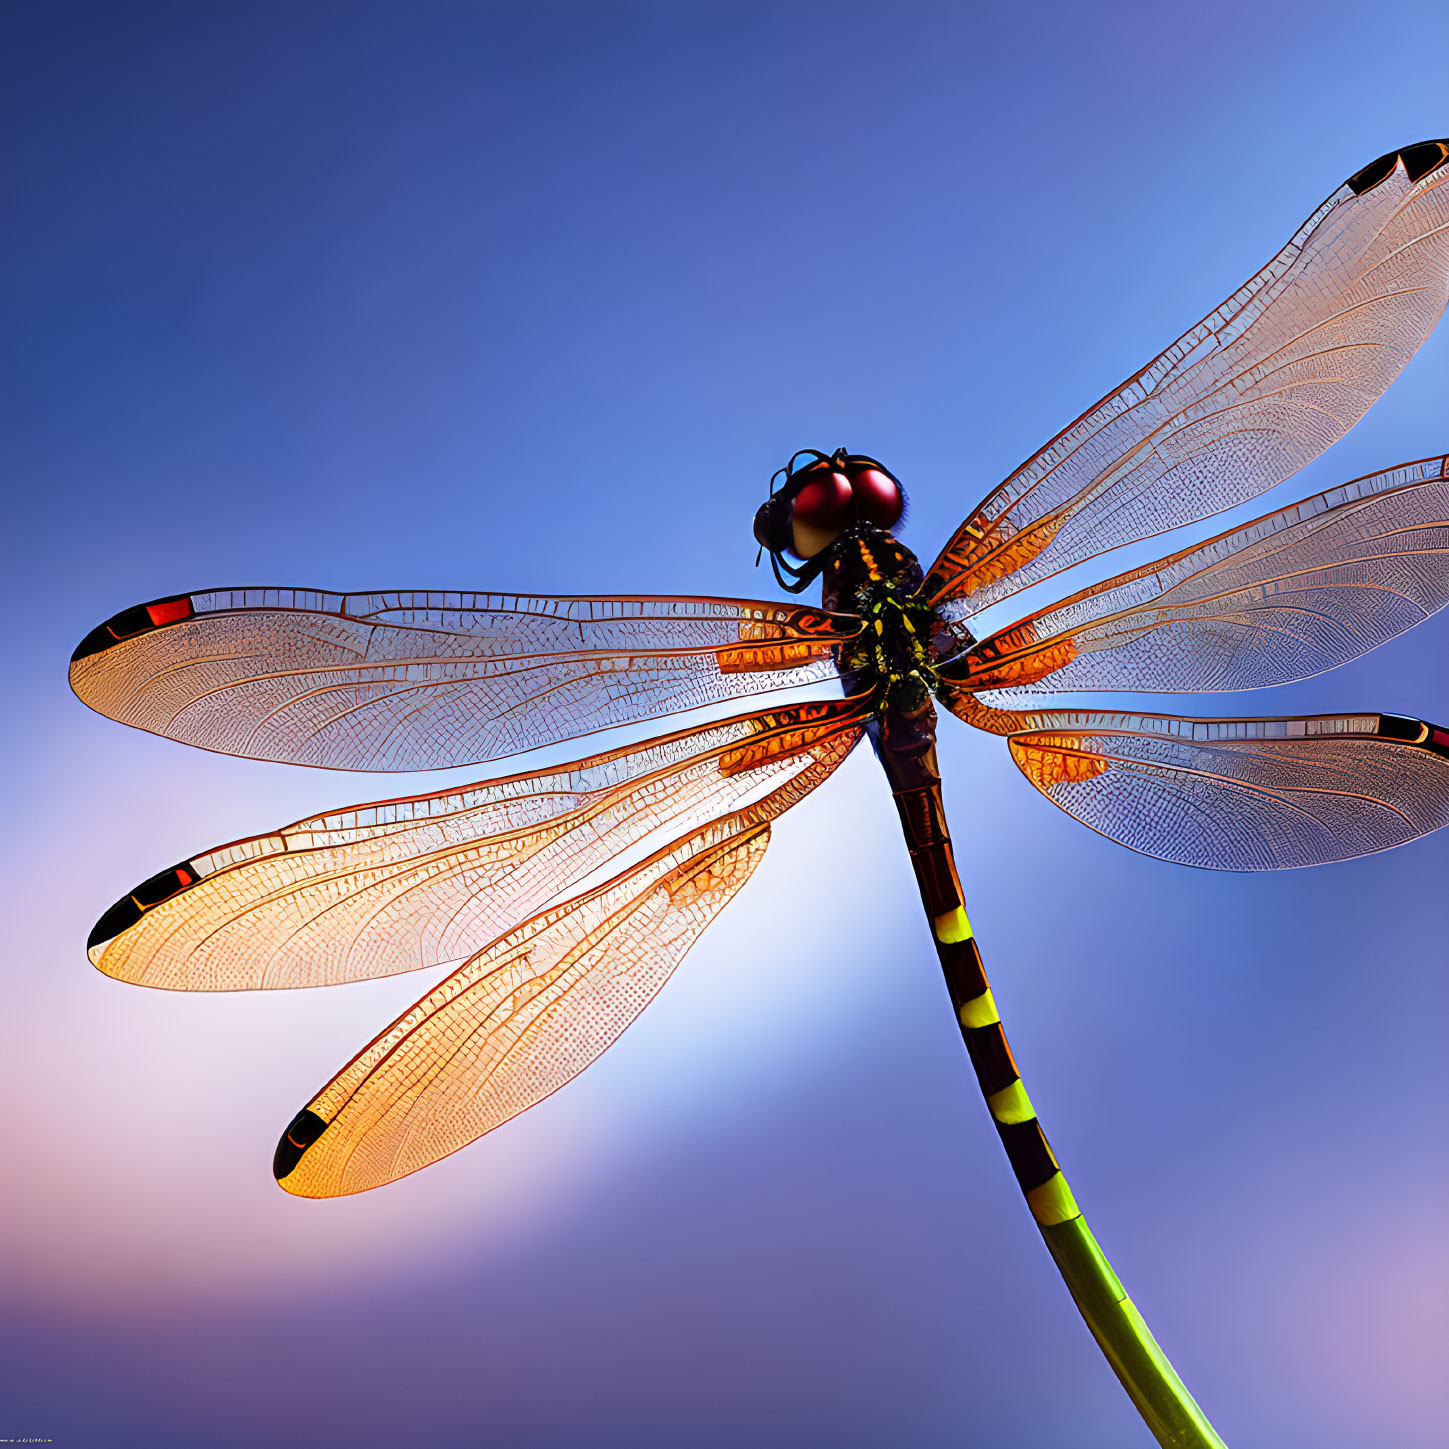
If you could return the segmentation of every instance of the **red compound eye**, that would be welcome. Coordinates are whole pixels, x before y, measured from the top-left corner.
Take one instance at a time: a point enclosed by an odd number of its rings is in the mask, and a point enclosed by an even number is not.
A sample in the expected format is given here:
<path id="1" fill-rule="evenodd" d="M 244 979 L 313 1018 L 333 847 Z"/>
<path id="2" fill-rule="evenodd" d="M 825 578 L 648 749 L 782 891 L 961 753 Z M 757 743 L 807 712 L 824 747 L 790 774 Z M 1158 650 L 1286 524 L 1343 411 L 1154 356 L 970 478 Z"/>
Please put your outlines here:
<path id="1" fill-rule="evenodd" d="M 892 528 L 899 520 L 904 510 L 904 500 L 900 488 L 892 478 L 876 468 L 865 467 L 854 472 L 852 486 L 855 509 L 859 519 L 885 529 Z"/>
<path id="2" fill-rule="evenodd" d="M 849 479 L 841 472 L 823 468 L 810 471 L 809 479 L 794 498 L 791 513 L 792 552 L 803 558 L 811 557 L 822 550 L 841 532 L 854 522 L 854 500 Z"/>
<path id="3" fill-rule="evenodd" d="M 854 509 L 852 487 L 846 476 L 842 472 L 821 469 L 818 473 L 813 473 L 794 499 L 792 512 L 793 518 L 812 527 L 826 529 L 844 529 L 853 521 Z"/>

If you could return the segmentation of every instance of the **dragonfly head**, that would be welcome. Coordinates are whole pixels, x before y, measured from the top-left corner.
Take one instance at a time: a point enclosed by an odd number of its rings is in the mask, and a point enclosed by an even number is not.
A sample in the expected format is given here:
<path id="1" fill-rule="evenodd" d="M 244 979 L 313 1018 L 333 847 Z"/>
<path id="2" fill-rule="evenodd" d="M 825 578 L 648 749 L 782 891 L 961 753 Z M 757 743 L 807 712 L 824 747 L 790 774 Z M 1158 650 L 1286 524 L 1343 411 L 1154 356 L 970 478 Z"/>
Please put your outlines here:
<path id="1" fill-rule="evenodd" d="M 778 576 L 781 563 L 795 578 L 813 578 L 820 570 L 808 568 L 808 561 L 819 558 L 844 531 L 863 522 L 889 531 L 903 518 L 907 501 L 901 483 L 880 462 L 865 455 L 850 454 L 842 447 L 830 455 L 808 449 L 796 453 L 771 479 L 771 496 L 755 515 L 754 534 L 761 547 L 770 553 Z M 807 561 L 807 569 L 799 570 L 784 562 L 785 554 Z"/>

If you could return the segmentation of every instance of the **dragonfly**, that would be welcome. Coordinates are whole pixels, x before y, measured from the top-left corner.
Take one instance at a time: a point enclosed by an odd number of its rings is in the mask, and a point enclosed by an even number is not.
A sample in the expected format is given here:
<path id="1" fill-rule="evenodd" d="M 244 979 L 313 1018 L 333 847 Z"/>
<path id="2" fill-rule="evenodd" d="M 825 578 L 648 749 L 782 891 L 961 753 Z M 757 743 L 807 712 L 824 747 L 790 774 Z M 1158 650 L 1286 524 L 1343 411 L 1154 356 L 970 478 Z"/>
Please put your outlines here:
<path id="1" fill-rule="evenodd" d="M 993 633 L 978 616 L 1022 590 L 1119 548 L 1221 513 L 1281 484 L 1344 435 L 1396 376 L 1436 324 L 1449 295 L 1449 140 L 1429 140 L 1382 156 L 1337 188 L 1259 272 L 1157 357 L 1055 437 L 974 507 L 927 570 L 896 536 L 906 502 L 901 480 L 870 454 L 802 449 L 773 478 L 753 533 L 787 595 L 821 584 L 820 604 L 707 597 L 538 597 L 493 593 L 227 588 L 174 595 L 120 611 L 84 637 L 69 669 L 79 699 L 114 720 L 211 751 L 319 768 L 403 772 L 475 765 L 640 722 L 692 716 L 664 734 L 544 769 L 334 811 L 204 851 L 149 877 L 101 916 L 87 942 L 91 962 L 116 980 L 168 990 L 238 991 L 323 986 L 462 962 L 368 1044 L 293 1117 L 275 1149 L 274 1176 L 289 1193 L 321 1198 L 369 1190 L 425 1168 L 558 1090 L 619 1038 L 762 861 L 775 819 L 810 795 L 868 737 L 891 790 L 964 1050 L 1032 1218 L 1089 1328 L 1160 1445 L 1222 1445 L 1098 1247 L 1040 1124 L 1002 1027 L 953 856 L 936 750 L 937 707 L 999 737 L 1037 791 L 1094 830 L 1139 852 L 1191 866 L 1240 872 L 1310 866 L 1389 849 L 1449 824 L 1449 728 L 1382 712 L 1224 720 L 1044 702 L 1048 694 L 1232 692 L 1299 680 L 1347 662 L 1428 617 L 1449 601 L 1449 455 L 1396 463 L 1089 587 Z"/>

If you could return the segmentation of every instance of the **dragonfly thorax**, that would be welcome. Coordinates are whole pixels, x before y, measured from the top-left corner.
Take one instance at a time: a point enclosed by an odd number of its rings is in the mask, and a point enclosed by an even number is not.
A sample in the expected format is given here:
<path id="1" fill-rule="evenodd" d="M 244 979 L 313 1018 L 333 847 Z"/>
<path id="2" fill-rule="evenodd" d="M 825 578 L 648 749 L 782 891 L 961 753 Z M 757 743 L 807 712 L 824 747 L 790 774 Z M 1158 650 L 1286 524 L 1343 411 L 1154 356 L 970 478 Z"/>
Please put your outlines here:
<path id="1" fill-rule="evenodd" d="M 867 524 L 850 527 L 831 543 L 823 555 L 822 604 L 827 610 L 855 615 L 865 622 L 859 634 L 841 646 L 841 662 L 848 694 L 872 692 L 882 704 L 903 693 L 921 693 L 935 690 L 938 626 L 934 612 L 919 592 L 924 578 L 916 556 L 887 530 Z"/>

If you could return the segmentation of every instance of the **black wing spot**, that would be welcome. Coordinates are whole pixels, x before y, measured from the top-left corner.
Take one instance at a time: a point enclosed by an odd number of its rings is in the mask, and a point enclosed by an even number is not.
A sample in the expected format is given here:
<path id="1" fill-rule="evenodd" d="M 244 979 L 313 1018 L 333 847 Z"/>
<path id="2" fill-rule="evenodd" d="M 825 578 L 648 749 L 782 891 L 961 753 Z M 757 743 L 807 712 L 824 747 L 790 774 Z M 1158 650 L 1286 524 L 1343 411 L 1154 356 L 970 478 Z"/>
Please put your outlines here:
<path id="1" fill-rule="evenodd" d="M 122 611 L 89 632 L 77 647 L 72 656 L 72 664 L 102 651 L 125 639 L 150 630 L 153 626 L 145 606 L 139 605 Z"/>
<path id="2" fill-rule="evenodd" d="M 1409 182 L 1416 182 L 1445 164 L 1449 159 L 1449 140 L 1435 139 L 1417 143 L 1380 157 L 1349 178 L 1346 184 L 1358 195 L 1362 195 L 1376 187 L 1390 176 L 1398 163 L 1402 161 Z"/>
<path id="3" fill-rule="evenodd" d="M 1418 745 L 1436 755 L 1449 759 L 1449 729 L 1427 721 L 1388 714 L 1381 714 L 1377 733 L 1379 737 Z"/>
<path id="4" fill-rule="evenodd" d="M 1417 181 L 1442 166 L 1449 158 L 1449 141 L 1432 140 L 1419 143 L 1403 150 L 1400 155 L 1410 182 Z"/>
<path id="5" fill-rule="evenodd" d="M 1379 727 L 1377 733 L 1382 738 L 1411 742 L 1418 742 L 1424 735 L 1424 723 L 1417 719 L 1388 714 L 1381 714 Z"/>
<path id="6" fill-rule="evenodd" d="M 329 1124 L 317 1114 L 308 1109 L 303 1109 L 294 1118 L 280 1138 L 274 1156 L 273 1169 L 275 1177 L 279 1182 L 293 1171 L 306 1151 L 320 1136 Z"/>
<path id="7" fill-rule="evenodd" d="M 188 860 L 148 878 L 105 912 L 92 930 L 87 941 L 87 951 L 116 937 L 137 923 L 145 912 L 194 885 L 199 878 L 199 873 L 193 864 Z"/>
<path id="8" fill-rule="evenodd" d="M 1378 158 L 1349 178 L 1346 184 L 1358 195 L 1362 195 L 1378 186 L 1391 175 L 1397 165 L 1399 152 L 1392 152 Z"/>
<path id="9" fill-rule="evenodd" d="M 144 913 L 132 897 L 127 896 L 108 909 L 99 919 L 87 939 L 86 948 L 88 952 L 120 935 L 139 921 Z"/>
<path id="10" fill-rule="evenodd" d="M 148 879 L 131 892 L 133 899 L 144 909 L 150 909 L 193 885 L 198 878 L 198 872 L 190 861 L 185 861 Z"/>
<path id="11" fill-rule="evenodd" d="M 194 614 L 189 595 L 175 595 L 143 605 L 137 605 L 122 611 L 90 631 L 72 653 L 72 664 L 103 651 L 125 640 L 190 617 Z"/>

